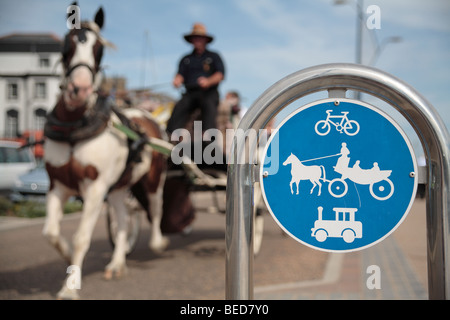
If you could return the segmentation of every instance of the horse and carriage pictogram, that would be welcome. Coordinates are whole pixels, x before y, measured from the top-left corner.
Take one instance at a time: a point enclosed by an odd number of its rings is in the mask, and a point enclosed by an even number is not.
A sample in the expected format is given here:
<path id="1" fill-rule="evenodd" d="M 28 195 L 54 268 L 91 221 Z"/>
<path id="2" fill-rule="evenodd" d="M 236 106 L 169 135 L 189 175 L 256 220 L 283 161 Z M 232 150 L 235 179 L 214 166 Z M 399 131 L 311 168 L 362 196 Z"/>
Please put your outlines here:
<path id="1" fill-rule="evenodd" d="M 313 159 L 303 160 L 299 160 L 292 152 L 283 163 L 284 166 L 291 164 L 291 178 L 290 185 L 291 193 L 294 194 L 294 183 L 296 186 L 296 194 L 299 194 L 299 184 L 301 180 L 309 180 L 313 185 L 310 191 L 311 195 L 316 187 L 318 187 L 318 196 L 321 195 L 322 182 L 328 182 L 328 190 L 331 195 L 336 198 L 340 198 L 346 195 L 348 191 L 348 184 L 346 180 L 349 180 L 357 184 L 364 185 L 369 185 L 369 190 L 372 197 L 381 201 L 389 199 L 394 194 L 394 185 L 389 178 L 393 170 L 380 170 L 377 162 L 374 161 L 372 169 L 363 169 L 359 167 L 359 159 L 351 168 L 349 165 L 350 158 L 348 156 L 348 150 L 343 142 L 340 153 Z M 340 177 L 329 180 L 326 177 L 326 171 L 324 165 L 315 165 L 307 166 L 302 163 L 306 162 L 313 161 L 339 156 L 336 166 L 334 166 L 334 171 L 340 174 Z"/>

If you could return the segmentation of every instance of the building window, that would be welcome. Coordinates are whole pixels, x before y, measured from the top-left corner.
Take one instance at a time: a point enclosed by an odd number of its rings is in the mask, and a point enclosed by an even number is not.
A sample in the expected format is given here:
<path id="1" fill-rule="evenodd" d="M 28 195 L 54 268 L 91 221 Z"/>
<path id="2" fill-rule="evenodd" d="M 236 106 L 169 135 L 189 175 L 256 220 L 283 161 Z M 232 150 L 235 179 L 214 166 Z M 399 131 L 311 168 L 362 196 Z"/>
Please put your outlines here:
<path id="1" fill-rule="evenodd" d="M 39 60 L 39 67 L 42 68 L 48 68 L 50 65 L 50 61 L 48 57 L 40 57 Z"/>
<path id="2" fill-rule="evenodd" d="M 35 129 L 38 130 L 43 130 L 46 120 L 46 110 L 42 108 L 39 108 L 35 110 L 34 115 Z"/>
<path id="3" fill-rule="evenodd" d="M 17 100 L 18 98 L 18 84 L 16 83 L 9 83 L 7 87 L 7 96 L 9 100 Z"/>
<path id="4" fill-rule="evenodd" d="M 45 99 L 46 97 L 46 83 L 41 81 L 35 83 L 35 98 L 41 99 Z"/>
<path id="5" fill-rule="evenodd" d="M 5 127 L 5 137 L 9 138 L 13 138 L 17 137 L 19 132 L 18 127 L 18 119 L 19 113 L 16 109 L 11 109 L 6 112 Z"/>

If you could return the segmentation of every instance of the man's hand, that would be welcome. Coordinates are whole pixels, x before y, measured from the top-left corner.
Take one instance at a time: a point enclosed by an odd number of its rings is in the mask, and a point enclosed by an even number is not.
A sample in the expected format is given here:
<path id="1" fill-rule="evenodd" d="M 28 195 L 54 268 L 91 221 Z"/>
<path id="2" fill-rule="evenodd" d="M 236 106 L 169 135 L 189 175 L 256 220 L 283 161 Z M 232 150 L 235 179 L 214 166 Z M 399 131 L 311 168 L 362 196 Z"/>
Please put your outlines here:
<path id="1" fill-rule="evenodd" d="M 207 89 L 212 86 L 219 84 L 224 78 L 224 75 L 220 72 L 215 72 L 214 74 L 207 78 L 205 77 L 199 77 L 197 80 L 197 82 L 202 89 Z"/>
<path id="2" fill-rule="evenodd" d="M 179 74 L 177 74 L 173 80 L 173 86 L 176 88 L 178 88 L 183 84 L 184 80 L 183 76 L 182 76 Z"/>
<path id="3" fill-rule="evenodd" d="M 202 89 L 208 89 L 210 86 L 210 82 L 208 78 L 204 77 L 199 77 L 197 80 L 197 82 Z"/>

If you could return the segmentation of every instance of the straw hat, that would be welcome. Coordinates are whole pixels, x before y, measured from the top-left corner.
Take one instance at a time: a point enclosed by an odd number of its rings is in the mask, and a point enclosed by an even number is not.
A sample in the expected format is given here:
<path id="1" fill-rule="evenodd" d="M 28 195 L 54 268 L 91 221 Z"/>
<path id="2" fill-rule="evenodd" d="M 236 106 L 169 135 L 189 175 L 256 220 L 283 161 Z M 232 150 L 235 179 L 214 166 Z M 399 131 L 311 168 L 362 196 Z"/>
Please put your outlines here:
<path id="1" fill-rule="evenodd" d="M 199 23 L 195 23 L 193 26 L 191 33 L 189 34 L 184 35 L 184 39 L 188 42 L 191 42 L 192 37 L 196 36 L 203 37 L 207 39 L 207 43 L 209 43 L 213 41 L 213 37 L 207 33 L 206 27 L 203 24 Z"/>

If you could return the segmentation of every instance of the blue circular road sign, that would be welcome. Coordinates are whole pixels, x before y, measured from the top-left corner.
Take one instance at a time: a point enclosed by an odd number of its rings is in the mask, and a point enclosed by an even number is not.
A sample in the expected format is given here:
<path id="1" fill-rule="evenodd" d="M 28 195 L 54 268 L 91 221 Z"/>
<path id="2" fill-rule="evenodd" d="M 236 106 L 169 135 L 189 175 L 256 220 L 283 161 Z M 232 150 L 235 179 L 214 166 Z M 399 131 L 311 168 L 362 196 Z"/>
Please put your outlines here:
<path id="1" fill-rule="evenodd" d="M 269 139 L 265 149 L 260 170 L 260 179 L 264 201 L 276 221 L 290 236 L 308 246 L 325 251 L 347 252 L 366 248 L 379 242 L 395 230 L 405 218 L 411 207 L 415 197 L 417 186 L 417 164 L 413 149 L 406 135 L 394 120 L 380 110 L 364 102 L 347 99 L 326 99 L 311 103 L 297 110 L 284 119 Z"/>

